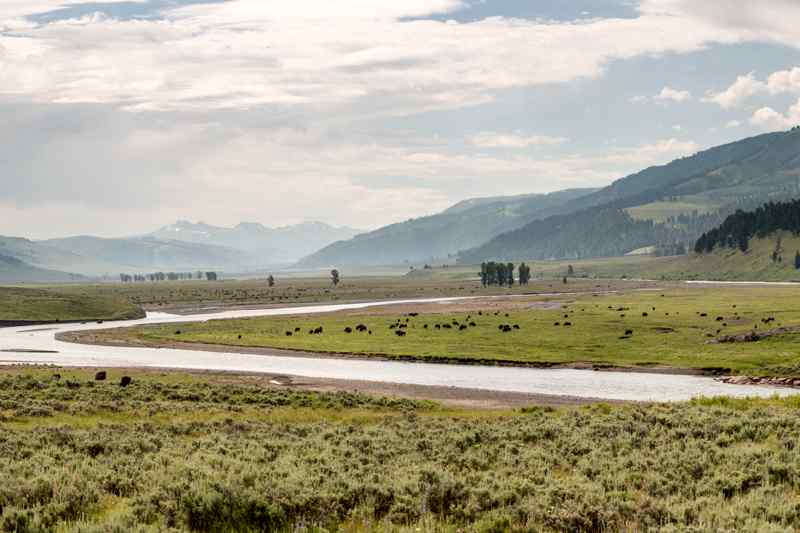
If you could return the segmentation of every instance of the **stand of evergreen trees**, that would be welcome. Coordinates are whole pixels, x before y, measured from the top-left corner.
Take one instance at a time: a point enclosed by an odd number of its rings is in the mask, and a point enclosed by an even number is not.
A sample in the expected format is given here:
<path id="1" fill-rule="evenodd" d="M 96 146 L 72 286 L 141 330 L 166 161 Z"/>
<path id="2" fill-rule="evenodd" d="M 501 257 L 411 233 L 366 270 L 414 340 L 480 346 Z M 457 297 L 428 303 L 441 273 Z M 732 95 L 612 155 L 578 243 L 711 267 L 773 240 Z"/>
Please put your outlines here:
<path id="1" fill-rule="evenodd" d="M 716 247 L 738 248 L 744 252 L 749 248 L 749 240 L 754 237 L 764 237 L 780 230 L 790 231 L 795 234 L 800 233 L 800 199 L 787 202 L 776 203 L 770 202 L 753 211 L 747 212 L 739 210 L 725 219 L 721 225 L 703 234 L 697 241 L 694 248 L 696 253 L 709 253 Z"/>
<path id="2" fill-rule="evenodd" d="M 515 265 L 512 263 L 493 262 L 482 262 L 480 271 L 481 282 L 484 287 L 492 285 L 507 286 L 513 286 L 515 281 L 514 277 Z M 531 279 L 530 268 L 525 263 L 521 263 L 518 268 L 518 280 L 520 285 L 527 285 Z"/>

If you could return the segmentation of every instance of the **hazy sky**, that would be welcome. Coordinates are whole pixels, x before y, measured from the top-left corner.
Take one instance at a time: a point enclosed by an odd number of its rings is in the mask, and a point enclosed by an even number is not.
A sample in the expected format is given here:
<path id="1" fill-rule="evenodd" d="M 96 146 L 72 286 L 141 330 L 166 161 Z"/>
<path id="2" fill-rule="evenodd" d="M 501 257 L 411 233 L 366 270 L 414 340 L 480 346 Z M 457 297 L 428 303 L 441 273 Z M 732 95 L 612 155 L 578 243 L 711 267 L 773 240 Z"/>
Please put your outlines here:
<path id="1" fill-rule="evenodd" d="M 791 0 L 145 0 L 81 2 L 77 0 L 0 0 L 0 234 L 44 237 L 80 233 L 119 235 L 148 231 L 181 218 L 229 226 L 243 220 L 279 225 L 310 220 L 367 228 L 435 212 L 467 197 L 551 191 L 571 187 L 601 186 L 630 172 L 731 140 L 800 124 L 800 1 Z"/>

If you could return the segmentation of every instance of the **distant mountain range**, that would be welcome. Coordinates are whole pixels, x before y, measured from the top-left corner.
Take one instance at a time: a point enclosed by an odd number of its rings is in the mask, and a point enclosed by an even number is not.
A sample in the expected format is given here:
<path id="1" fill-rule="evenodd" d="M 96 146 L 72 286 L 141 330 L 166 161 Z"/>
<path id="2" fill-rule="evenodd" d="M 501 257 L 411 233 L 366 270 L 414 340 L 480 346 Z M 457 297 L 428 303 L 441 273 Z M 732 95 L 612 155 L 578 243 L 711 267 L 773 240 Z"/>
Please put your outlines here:
<path id="1" fill-rule="evenodd" d="M 143 236 L 113 239 L 85 236 L 39 241 L 0 236 L 0 281 L 27 280 L 62 281 L 75 274 L 94 276 L 153 271 L 209 269 L 242 272 L 293 264 L 303 268 L 434 263 L 456 259 L 464 264 L 495 260 L 582 258 L 621 255 L 646 247 L 680 244 L 691 250 L 699 236 L 719 224 L 737 209 L 753 209 L 769 201 L 800 197 L 800 127 L 789 131 L 766 134 L 723 145 L 621 178 L 603 189 L 572 189 L 552 193 L 470 199 L 434 215 L 413 219 L 364 233 L 352 228 L 338 228 L 316 222 L 272 229 L 256 223 L 243 223 L 231 228 L 180 221 Z"/>
<path id="2" fill-rule="evenodd" d="M 0 255 L 0 283 L 37 282 L 55 282 L 78 281 L 85 279 L 81 276 L 67 273 L 39 268 L 24 262 L 14 257 L 4 255 Z"/>
<path id="3" fill-rule="evenodd" d="M 359 231 L 351 228 L 337 228 L 322 223 L 312 222 L 274 229 L 253 223 L 242 223 L 233 228 L 225 228 L 199 223 L 181 221 L 146 235 L 126 238 L 103 238 L 91 236 L 79 236 L 37 241 L 16 237 L 0 237 L 0 281 L 65 281 L 83 276 L 93 277 L 108 276 L 115 277 L 120 273 L 163 271 L 219 270 L 230 272 L 242 272 L 287 265 L 304 255 L 337 240 L 350 238 Z"/>
<path id="4" fill-rule="evenodd" d="M 442 261 L 461 251 L 481 244 L 496 236 L 524 225 L 528 222 L 541 217 L 542 213 L 557 212 L 570 202 L 592 193 L 596 189 L 571 189 L 552 193 L 475 199 L 463 201 L 438 214 L 391 225 L 366 233 L 361 234 L 349 240 L 334 243 L 301 260 L 297 266 L 313 268 L 340 265 L 383 265 Z"/>
<path id="5" fill-rule="evenodd" d="M 195 223 L 180 221 L 164 227 L 147 236 L 161 240 L 186 242 L 225 247 L 245 252 L 257 263 L 270 264 L 291 263 L 336 241 L 350 239 L 362 231 L 347 227 L 335 227 L 319 222 L 307 222 L 295 225 L 276 228 L 270 228 L 258 223 L 241 223 L 232 228 L 212 226 L 201 222 Z"/>
<path id="6" fill-rule="evenodd" d="M 455 257 L 462 263 L 476 263 L 487 260 L 556 259 L 622 255 L 644 247 L 680 244 L 690 249 L 701 234 L 718 224 L 737 209 L 755 208 L 767 201 L 800 196 L 800 128 L 791 131 L 765 134 L 709 149 L 662 166 L 654 166 L 620 179 L 605 188 L 569 190 L 547 194 L 475 199 L 462 202 L 438 214 L 387 226 L 326 247 L 298 261 L 300 267 L 316 267 L 434 262 Z"/>

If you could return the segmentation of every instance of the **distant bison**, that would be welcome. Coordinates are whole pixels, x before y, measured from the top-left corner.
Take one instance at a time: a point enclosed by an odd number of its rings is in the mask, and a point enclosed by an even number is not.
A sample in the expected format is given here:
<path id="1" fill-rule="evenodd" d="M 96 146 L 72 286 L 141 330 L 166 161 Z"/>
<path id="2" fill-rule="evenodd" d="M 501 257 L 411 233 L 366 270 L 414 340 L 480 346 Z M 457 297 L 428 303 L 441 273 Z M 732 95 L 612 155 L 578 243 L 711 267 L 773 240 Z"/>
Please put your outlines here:
<path id="1" fill-rule="evenodd" d="M 286 330 L 285 334 L 288 338 L 289 337 L 293 335 L 293 332 L 291 331 L 287 331 Z"/>
<path id="2" fill-rule="evenodd" d="M 397 336 L 402 337 L 406 336 L 407 333 L 405 331 L 401 330 L 396 330 L 395 333 Z"/>
<path id="3" fill-rule="evenodd" d="M 634 331 L 629 329 L 625 331 L 625 335 L 628 336 L 629 336 L 633 335 Z"/>
<path id="4" fill-rule="evenodd" d="M 459 327 L 459 331 L 462 331 L 468 329 L 468 326 L 466 325 L 460 325 Z"/>
<path id="5" fill-rule="evenodd" d="M 345 329 L 344 327 L 344 332 L 348 334 L 352 333 L 353 329 L 350 327 L 346 327 Z"/>
<path id="6" fill-rule="evenodd" d="M 100 371 L 95 374 L 95 380 L 98 381 L 102 381 L 106 380 L 107 376 L 107 375 L 106 371 Z"/>
<path id="7" fill-rule="evenodd" d="M 132 384 L 132 378 L 128 376 L 123 376 L 120 381 L 120 386 L 123 387 L 127 387 Z"/>

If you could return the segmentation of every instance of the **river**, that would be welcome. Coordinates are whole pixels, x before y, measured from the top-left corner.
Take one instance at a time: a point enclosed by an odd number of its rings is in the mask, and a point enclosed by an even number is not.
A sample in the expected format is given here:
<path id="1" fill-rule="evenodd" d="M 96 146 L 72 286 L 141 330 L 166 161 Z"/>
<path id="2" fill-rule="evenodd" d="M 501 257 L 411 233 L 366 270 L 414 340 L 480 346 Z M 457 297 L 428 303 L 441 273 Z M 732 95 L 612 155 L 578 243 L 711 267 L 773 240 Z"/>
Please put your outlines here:
<path id="1" fill-rule="evenodd" d="M 63 366 L 170 368 L 272 373 L 314 378 L 341 379 L 434 386 L 441 386 L 585 398 L 643 401 L 680 401 L 702 396 L 763 397 L 799 394 L 800 390 L 765 386 L 727 385 L 709 377 L 697 376 L 566 369 L 543 369 L 419 363 L 333 358 L 317 358 L 194 351 L 170 349 L 93 346 L 62 342 L 55 339 L 56 333 L 162 323 L 193 322 L 231 318 L 322 313 L 404 303 L 444 303 L 456 301 L 461 298 L 438 298 L 326 305 L 315 305 L 253 310 L 234 310 L 199 315 L 181 316 L 150 312 L 146 319 L 99 324 L 66 324 L 47 326 L 0 328 L 0 364 L 47 364 Z"/>

